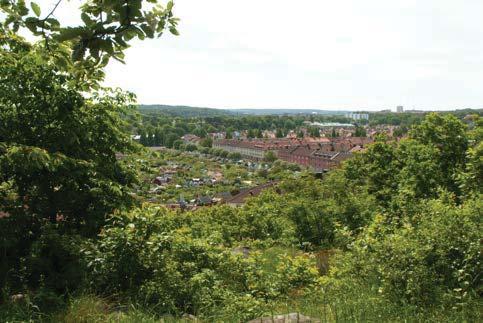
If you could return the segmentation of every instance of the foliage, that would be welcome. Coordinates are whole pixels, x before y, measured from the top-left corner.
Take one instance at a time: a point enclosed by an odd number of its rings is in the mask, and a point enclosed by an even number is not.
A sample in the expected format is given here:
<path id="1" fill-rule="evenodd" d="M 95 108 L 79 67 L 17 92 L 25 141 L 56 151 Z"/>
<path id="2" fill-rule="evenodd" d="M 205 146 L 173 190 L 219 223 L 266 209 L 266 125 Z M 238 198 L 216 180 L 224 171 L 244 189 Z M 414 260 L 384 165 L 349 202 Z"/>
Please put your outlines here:
<path id="1" fill-rule="evenodd" d="M 211 148 L 213 143 L 213 140 L 210 138 L 205 138 L 200 142 L 200 146 L 205 147 Z"/>
<path id="2" fill-rule="evenodd" d="M 455 182 L 455 178 L 456 174 L 466 162 L 466 152 L 468 148 L 468 137 L 466 133 L 466 125 L 450 114 L 444 116 L 433 113 L 427 116 L 420 125 L 416 127 L 411 131 L 410 136 L 423 144 L 435 147 L 439 152 L 437 159 L 443 178 L 446 187 L 455 193 L 459 193 L 459 189 Z"/>
<path id="3" fill-rule="evenodd" d="M 134 96 L 119 90 L 107 89 L 92 91 L 87 96 L 83 91 L 83 83 L 74 76 L 59 69 L 54 59 L 45 58 L 44 52 L 12 36 L 0 50 L 0 213 L 0 226 L 2 230 L 0 262 L 0 288 L 8 288 L 15 292 L 30 289 L 43 289 L 45 295 L 66 293 L 78 287 L 81 282 L 80 255 L 72 250 L 72 241 L 77 235 L 95 237 L 104 223 L 105 216 L 115 209 L 125 209 L 136 203 L 129 194 L 133 184 L 137 182 L 135 170 L 117 159 L 117 154 L 137 151 L 136 145 L 130 139 L 124 117 L 131 112 Z M 53 225 L 46 231 L 46 223 Z"/>
<path id="4" fill-rule="evenodd" d="M 277 156 L 273 151 L 269 151 L 265 153 L 264 157 L 264 161 L 269 162 L 275 162 L 273 161 L 277 160 Z"/>
<path id="5" fill-rule="evenodd" d="M 7 81 L 0 82 L 0 119 L 1 181 L 9 184 L 1 187 L 17 197 L 9 204 L 4 204 L 4 209 L 15 213 L 19 209 L 36 218 L 45 218 L 54 223 L 60 215 L 66 224 L 78 225 L 82 223 L 94 234 L 102 223 L 104 215 L 116 208 L 131 203 L 126 187 L 136 181 L 134 172 L 116 159 L 116 153 L 134 151 L 135 147 L 124 129 L 126 125 L 121 116 L 129 113 L 134 97 L 117 90 L 106 89 L 101 92 L 94 92 L 88 97 L 83 96 L 75 79 L 58 71 L 53 62 L 43 61 L 35 50 L 18 52 L 3 49 L 0 53 L 0 78 Z"/>
<path id="6" fill-rule="evenodd" d="M 366 130 L 363 128 L 365 127 L 357 126 L 354 134 L 355 137 L 366 137 L 367 135 Z"/>
<path id="7" fill-rule="evenodd" d="M 449 302 L 463 306 L 469 300 L 475 297 L 479 274 L 481 272 L 479 232 L 481 205 L 479 200 L 468 201 L 464 206 L 457 206 L 442 200 L 433 200 L 425 204 L 411 222 L 407 222 L 399 229 L 395 230 L 387 226 L 387 219 L 383 216 L 377 217 L 373 224 L 367 228 L 361 238 L 356 241 L 350 251 L 342 256 L 332 275 L 340 279 L 355 278 L 369 282 L 383 295 L 395 302 L 425 305 Z"/>
<path id="8" fill-rule="evenodd" d="M 205 218 L 194 215 L 180 218 L 161 209 L 140 209 L 129 214 L 114 217 L 112 223 L 102 233 L 98 244 L 86 252 L 91 270 L 93 288 L 104 293 L 124 293 L 156 308 L 158 313 L 167 313 L 180 314 L 184 312 L 206 315 L 212 314 L 226 306 L 228 311 L 234 306 L 233 300 L 241 300 L 248 295 L 262 305 L 269 301 L 285 295 L 288 290 L 315 283 L 317 270 L 311 264 L 302 259 L 281 258 L 275 276 L 263 270 L 263 262 L 255 253 L 253 257 L 244 258 L 231 250 L 214 243 L 213 238 L 200 239 L 200 235 L 205 236 L 212 231 L 207 224 L 199 228 L 195 223 Z M 241 235 L 247 235 L 242 230 Z"/>
<path id="9" fill-rule="evenodd" d="M 41 36 L 45 41 L 46 50 L 58 51 L 64 49 L 69 49 L 73 62 L 81 62 L 74 67 L 88 66 L 98 68 L 106 66 L 111 57 L 121 61 L 124 57 L 123 51 L 129 47 L 128 42 L 135 38 L 141 39 L 159 37 L 168 29 L 173 34 L 178 35 L 176 28 L 178 21 L 173 15 L 172 11 L 174 4 L 171 0 L 164 6 L 154 1 L 135 0 L 131 1 L 103 1 L 99 0 L 83 2 L 80 8 L 81 24 L 77 26 L 62 26 L 55 16 L 55 12 L 62 4 L 62 0 L 58 0 L 52 9 L 42 14 L 42 9 L 35 1 L 30 1 L 30 9 L 27 1 L 1 1 L 0 9 L 5 15 L 3 27 L 17 33 L 20 28 L 27 28 L 34 36 Z M 71 63 L 66 57 L 55 56 L 56 62 L 65 67 Z"/>

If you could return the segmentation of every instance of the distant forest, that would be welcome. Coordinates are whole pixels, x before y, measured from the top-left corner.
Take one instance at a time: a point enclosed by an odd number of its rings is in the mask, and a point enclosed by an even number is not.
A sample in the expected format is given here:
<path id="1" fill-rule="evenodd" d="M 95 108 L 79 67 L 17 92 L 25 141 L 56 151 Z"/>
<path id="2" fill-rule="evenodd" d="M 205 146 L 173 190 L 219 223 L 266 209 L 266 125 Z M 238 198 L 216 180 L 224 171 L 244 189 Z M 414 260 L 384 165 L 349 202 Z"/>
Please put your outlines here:
<path id="1" fill-rule="evenodd" d="M 183 106 L 173 105 L 161 105 L 157 104 L 149 105 L 141 105 L 138 106 L 140 114 L 158 114 L 176 117 L 202 117 L 225 116 L 258 115 L 258 116 L 279 115 L 293 115 L 336 116 L 340 117 L 346 113 L 352 111 L 338 110 L 299 109 L 221 109 L 202 107 Z M 422 113 L 407 112 L 399 113 L 391 112 L 361 111 L 369 114 L 371 120 L 379 120 L 384 121 L 379 123 L 399 125 L 401 120 L 410 119 L 420 119 L 430 111 Z M 450 113 L 456 115 L 459 119 L 469 114 L 475 114 L 482 115 L 483 109 L 460 109 L 440 113 Z"/>
<path id="2" fill-rule="evenodd" d="M 236 115 L 237 113 L 226 110 L 221 109 L 207 108 L 184 106 L 158 105 L 139 105 L 139 112 L 142 114 L 151 114 L 149 113 L 162 114 L 171 116 L 190 117 L 202 117 L 221 116 L 225 116 Z"/>

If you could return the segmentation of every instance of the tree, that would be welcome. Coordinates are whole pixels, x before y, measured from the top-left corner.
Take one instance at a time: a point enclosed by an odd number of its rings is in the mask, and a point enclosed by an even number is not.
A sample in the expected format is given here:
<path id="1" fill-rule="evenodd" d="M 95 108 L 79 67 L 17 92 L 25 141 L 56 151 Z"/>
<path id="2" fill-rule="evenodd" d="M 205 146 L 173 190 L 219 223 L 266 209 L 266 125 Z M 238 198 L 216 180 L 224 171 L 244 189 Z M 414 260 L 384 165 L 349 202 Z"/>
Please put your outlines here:
<path id="1" fill-rule="evenodd" d="M 347 179 L 357 185 L 364 185 L 369 193 L 375 197 L 383 206 L 389 206 L 393 193 L 396 189 L 398 184 L 396 179 L 397 171 L 397 167 L 394 162 L 396 153 L 394 146 L 381 142 L 376 142 L 368 148 L 365 153 L 357 155 L 353 158 L 347 161 L 344 168 L 345 175 Z"/>
<path id="2" fill-rule="evenodd" d="M 420 125 L 414 127 L 410 132 L 410 137 L 424 144 L 435 147 L 440 152 L 436 158 L 446 187 L 453 192 L 459 194 L 460 190 L 459 186 L 455 179 L 458 173 L 462 171 L 466 160 L 468 145 L 468 136 L 466 132 L 466 125 L 459 120 L 454 116 L 449 114 L 444 116 L 435 113 L 431 113 L 424 119 Z"/>
<path id="3" fill-rule="evenodd" d="M 408 132 L 408 131 L 407 127 L 403 126 L 399 126 L 401 127 L 397 127 L 393 132 L 393 136 L 396 137 L 401 137 Z"/>
<path id="4" fill-rule="evenodd" d="M 226 133 L 225 138 L 228 139 L 233 139 L 233 132 L 235 131 L 234 128 L 230 127 L 229 126 L 226 130 Z"/>
<path id="5" fill-rule="evenodd" d="M 175 141 L 179 139 L 179 137 L 177 135 L 173 133 L 169 133 L 165 138 L 165 140 L 164 145 L 169 148 L 172 148 L 174 144 Z"/>
<path id="6" fill-rule="evenodd" d="M 284 138 L 285 136 L 282 130 L 283 129 L 278 128 L 276 131 L 276 137 L 279 138 Z"/>
<path id="7" fill-rule="evenodd" d="M 146 132 L 142 131 L 140 133 L 140 144 L 142 144 L 144 146 L 148 146 L 148 136 Z"/>
<path id="8" fill-rule="evenodd" d="M 275 162 L 273 161 L 277 160 L 277 155 L 272 151 L 267 151 L 264 155 L 264 161 L 269 162 Z"/>
<path id="9" fill-rule="evenodd" d="M 7 213 L 8 217 L 0 218 L 1 235 L 0 276 L 0 290 L 7 281 L 12 288 L 21 290 L 22 286 L 37 288 L 41 278 L 44 285 L 60 293 L 71 291 L 80 284 L 81 274 L 78 255 L 80 244 L 76 236 L 95 237 L 104 223 L 107 216 L 117 210 L 127 209 L 136 202 L 129 193 L 136 181 L 136 171 L 117 158 L 119 154 L 125 154 L 138 150 L 127 130 L 126 117 L 134 111 L 134 95 L 111 89 L 92 90 L 86 95 L 83 81 L 59 68 L 55 60 L 46 56 L 44 51 L 13 36 L 4 39 L 0 51 L 0 173 L 0 211 Z M 24 270 L 26 279 L 21 280 L 11 274 Z M 67 279 L 66 270 L 71 270 L 74 278 Z"/>
<path id="10" fill-rule="evenodd" d="M 188 144 L 185 146 L 185 150 L 188 151 L 193 152 L 191 151 L 196 151 L 198 149 L 196 145 L 194 144 Z"/>
<path id="11" fill-rule="evenodd" d="M 182 141 L 184 140 L 178 139 L 174 141 L 172 147 L 172 148 L 176 149 L 180 149 L 182 146 L 184 142 Z"/>
<path id="12" fill-rule="evenodd" d="M 174 17 L 172 11 L 174 4 L 171 0 L 164 6 L 158 3 L 154 5 L 152 0 L 108 1 L 97 0 L 89 1 L 84 1 L 80 7 L 81 24 L 76 26 L 62 26 L 55 17 L 56 10 L 62 6 L 62 0 L 57 0 L 53 8 L 44 11 L 37 3 L 31 2 L 29 9 L 24 1 L 0 1 L 0 9 L 4 14 L 3 27 L 16 33 L 20 28 L 27 29 L 35 36 L 41 36 L 44 40 L 44 46 L 51 54 L 51 59 L 56 62 L 59 68 L 67 69 L 77 75 L 86 76 L 85 81 L 91 81 L 104 74 L 98 69 L 106 66 L 110 58 L 122 61 L 124 57 L 124 50 L 129 47 L 129 41 L 136 38 L 141 40 L 161 36 L 167 29 L 174 35 L 178 34 L 176 27 L 178 23 L 178 19 Z M 64 53 L 71 54 L 71 61 Z"/>
<path id="13" fill-rule="evenodd" d="M 319 128 L 315 127 L 309 127 L 308 129 L 308 133 L 310 137 L 320 137 L 320 133 Z"/>
<path id="14" fill-rule="evenodd" d="M 357 126 L 355 130 L 354 135 L 356 137 L 366 137 L 366 131 L 364 127 L 358 126 Z"/>
<path id="15" fill-rule="evenodd" d="M 227 155 L 228 158 L 237 161 L 235 160 L 240 160 L 242 157 L 240 153 L 236 152 L 232 152 Z"/>
<path id="16" fill-rule="evenodd" d="M 443 303 L 449 300 L 454 304 L 466 305 L 472 294 L 477 295 L 481 267 L 480 262 L 480 225 L 481 203 L 471 199 L 459 207 L 448 202 L 446 198 L 424 202 L 418 209 L 413 223 L 405 222 L 406 225 L 396 229 L 388 224 L 387 218 L 383 215 L 378 215 L 362 234 L 351 246 L 351 250 L 343 255 L 335 264 L 336 270 L 334 270 L 339 280 L 352 279 L 372 283 L 372 288 L 382 293 L 384 299 L 407 306 L 407 302 L 424 306 Z"/>
<path id="17" fill-rule="evenodd" d="M 163 144 L 162 143 L 164 138 L 164 134 L 161 129 L 162 128 L 156 127 L 156 129 L 154 131 L 154 144 L 155 146 L 159 146 Z"/>
<path id="18" fill-rule="evenodd" d="M 200 146 L 205 147 L 211 148 L 213 143 L 213 139 L 211 137 L 207 137 L 203 139 L 200 142 Z"/>
<path id="19" fill-rule="evenodd" d="M 106 93 L 92 92 L 90 97 L 83 96 L 74 77 L 60 72 L 53 60 L 44 60 L 33 47 L 24 50 L 0 49 L 0 79 L 9 81 L 0 81 L 0 139 L 2 143 L 2 153 L 0 157 L 2 182 L 11 183 L 10 189 L 18 196 L 17 207 L 36 217 L 47 217 L 51 222 L 55 222 L 57 216 L 62 216 L 65 222 L 85 225 L 92 228 L 98 228 L 106 214 L 130 200 L 125 186 L 134 183 L 134 174 L 116 159 L 116 153 L 134 151 L 134 145 L 129 135 L 123 131 L 126 125 L 122 118 L 133 108 L 134 96 L 122 92 L 105 89 Z"/>
<path id="20" fill-rule="evenodd" d="M 128 132 L 126 121 L 135 119 L 129 115 L 134 111 L 135 95 L 101 87 L 100 83 L 104 77 L 103 69 L 111 58 L 122 61 L 125 50 L 133 38 L 143 39 L 159 36 L 167 29 L 176 34 L 177 19 L 172 14 L 173 2 L 168 2 L 166 6 L 154 5 L 152 0 L 114 1 L 83 1 L 80 11 L 82 22 L 76 26 L 62 26 L 55 17 L 56 10 L 62 6 L 62 0 L 57 0 L 53 7 L 43 11 L 37 3 L 22 1 L 0 1 L 0 149 L 0 212 L 7 212 L 7 217 L 0 217 L 1 236 L 0 275 L 0 290 L 10 276 L 10 287 L 27 286 L 31 288 L 38 288 L 40 280 L 45 287 L 53 287 L 56 292 L 72 291 L 83 275 L 75 275 L 66 283 L 66 271 L 78 266 L 80 244 L 75 234 L 95 238 L 107 215 L 116 210 L 127 208 L 135 202 L 129 192 L 136 180 L 134 168 L 126 165 L 118 156 L 137 150 Z M 43 40 L 35 44 L 28 43 L 18 35 L 27 29 Z M 13 278 L 11 273 L 20 271 L 21 260 L 25 281 Z M 147 146 L 154 132 L 144 131 L 141 139 Z"/>
<path id="21" fill-rule="evenodd" d="M 193 131 L 193 135 L 194 134 L 201 138 L 205 138 L 207 135 L 207 131 L 203 128 L 197 128 Z"/>

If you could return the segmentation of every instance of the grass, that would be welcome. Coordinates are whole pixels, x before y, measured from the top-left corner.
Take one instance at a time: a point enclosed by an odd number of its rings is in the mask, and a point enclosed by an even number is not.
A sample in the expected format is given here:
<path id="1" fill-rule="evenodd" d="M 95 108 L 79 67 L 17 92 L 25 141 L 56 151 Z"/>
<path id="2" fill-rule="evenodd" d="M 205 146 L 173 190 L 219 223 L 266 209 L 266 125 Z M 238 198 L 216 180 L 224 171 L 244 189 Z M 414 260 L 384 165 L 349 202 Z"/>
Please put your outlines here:
<path id="1" fill-rule="evenodd" d="M 152 323 L 191 322 L 193 321 L 181 318 L 175 318 L 171 316 L 161 316 L 151 312 L 149 309 L 137 307 L 132 304 L 124 308 L 119 307 L 105 299 L 91 295 L 84 295 L 72 299 L 66 308 L 60 312 L 49 314 L 42 314 L 34 308 L 28 306 L 28 304 L 5 304 L 0 307 L 0 322 L 36 322 L 55 323 L 59 322 L 66 323 L 95 323 L 99 322 L 126 323 Z"/>
<path id="2" fill-rule="evenodd" d="M 481 321 L 481 302 L 477 301 L 463 309 L 458 310 L 434 307 L 430 308 L 420 308 L 413 306 L 400 306 L 384 301 L 371 291 L 359 286 L 355 286 L 343 293 L 339 291 L 326 290 L 316 295 L 308 295 L 277 304 L 273 308 L 274 315 L 298 312 L 322 322 L 477 322 Z M 130 305 L 122 308 L 100 297 L 88 295 L 84 295 L 72 299 L 66 308 L 62 311 L 51 315 L 41 314 L 34 308 L 26 305 L 14 304 L 0 306 L 0 322 L 54 322 L 79 323 L 114 322 L 118 323 L 183 322 L 192 322 L 194 320 L 157 315 L 146 308 Z M 237 317 L 213 317 L 204 322 L 238 322 Z M 265 314 L 270 317 L 270 312 Z"/>
<path id="3" fill-rule="evenodd" d="M 483 309 L 481 300 L 475 300 L 464 307 L 458 309 L 442 306 L 423 307 L 419 306 L 404 304 L 406 305 L 392 303 L 379 296 L 376 292 L 371 290 L 366 286 L 361 286 L 354 285 L 346 286 L 343 290 L 339 290 L 327 288 L 315 295 L 308 295 L 302 298 L 290 300 L 276 308 L 276 313 L 292 313 L 297 312 L 309 316 L 322 322 L 456 322 L 481 322 L 482 318 L 481 308 Z"/>
<path id="4" fill-rule="evenodd" d="M 292 313 L 300 313 L 322 322 L 478 322 L 482 321 L 482 301 L 478 299 L 474 300 L 461 308 L 452 308 L 448 306 L 419 307 L 414 305 L 405 305 L 392 303 L 382 297 L 377 291 L 370 288 L 369 284 L 362 285 L 354 281 L 336 285 L 328 284 L 314 292 L 288 296 L 286 300 L 266 305 L 264 316 L 278 315 Z M 91 295 L 81 295 L 70 299 L 61 311 L 49 314 L 41 313 L 39 309 L 28 302 L 17 304 L 6 304 L 0 305 L 0 322 L 64 322 L 69 323 L 114 322 L 119 323 L 142 322 L 193 322 L 193 320 L 176 317 L 161 315 L 152 309 L 132 304 L 120 304 L 113 300 Z M 265 270 L 275 271 L 280 255 L 295 256 L 305 254 L 296 248 L 272 247 L 262 251 L 261 255 L 264 260 Z M 222 310 L 213 317 L 206 318 L 203 322 L 238 322 L 242 321 L 235 315 L 242 315 L 247 313 L 238 313 L 226 314 Z"/>

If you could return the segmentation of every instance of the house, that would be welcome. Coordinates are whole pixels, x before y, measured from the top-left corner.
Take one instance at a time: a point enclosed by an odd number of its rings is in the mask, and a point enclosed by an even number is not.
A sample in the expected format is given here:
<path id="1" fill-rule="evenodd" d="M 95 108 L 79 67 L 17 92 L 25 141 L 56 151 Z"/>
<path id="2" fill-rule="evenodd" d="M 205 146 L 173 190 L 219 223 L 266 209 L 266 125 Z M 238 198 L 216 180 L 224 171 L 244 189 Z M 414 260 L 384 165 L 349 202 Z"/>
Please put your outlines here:
<path id="1" fill-rule="evenodd" d="M 201 140 L 201 138 L 195 135 L 191 134 L 187 134 L 181 137 L 181 138 L 185 144 L 193 144 L 197 145 Z"/>
<path id="2" fill-rule="evenodd" d="M 172 181 L 172 175 L 170 174 L 166 174 L 162 176 L 157 176 L 153 181 L 154 184 L 159 185 L 165 184 L 168 183 Z"/>
<path id="3" fill-rule="evenodd" d="M 149 191 L 149 193 L 153 194 L 157 194 L 165 190 L 166 188 L 165 186 L 161 185 L 162 186 L 157 186 Z"/>
<path id="4" fill-rule="evenodd" d="M 302 145 L 295 147 L 288 147 L 278 151 L 278 155 L 279 159 L 292 163 L 295 163 L 305 167 L 311 167 L 317 172 L 323 172 L 338 167 L 343 160 L 351 157 L 353 152 L 364 149 L 362 144 L 356 145 L 348 140 L 339 140 L 327 144 L 325 143 L 316 145 L 310 144 Z M 361 143 L 361 140 L 356 140 L 357 143 Z"/>
<path id="5" fill-rule="evenodd" d="M 214 199 L 216 199 L 220 202 L 224 202 L 232 198 L 232 194 L 229 192 L 220 192 L 215 195 Z"/>
<path id="6" fill-rule="evenodd" d="M 203 183 L 200 178 L 192 178 L 190 182 L 189 183 L 190 187 L 191 186 L 197 187 L 202 185 Z"/>
<path id="7" fill-rule="evenodd" d="M 211 133 L 207 134 L 213 139 L 224 139 L 226 136 L 224 132 L 216 132 L 215 133 Z"/>
<path id="8" fill-rule="evenodd" d="M 264 157 L 266 152 L 273 151 L 276 155 L 278 150 L 288 146 L 295 146 L 301 144 L 301 139 L 293 138 L 280 138 L 270 139 L 264 138 L 266 139 L 252 139 L 246 140 L 234 139 L 218 140 L 213 142 L 213 147 L 230 152 L 239 153 L 242 157 L 257 160 L 262 160 Z"/>
<path id="9" fill-rule="evenodd" d="M 213 201 L 211 197 L 207 196 L 202 196 L 200 197 L 199 197 L 195 200 L 195 204 L 198 206 L 208 206 L 213 204 Z"/>
<path id="10" fill-rule="evenodd" d="M 270 188 L 276 185 L 278 183 L 275 181 L 271 182 L 269 182 L 255 187 L 243 190 L 239 193 L 227 200 L 226 199 L 226 203 L 230 206 L 235 207 L 239 207 L 244 205 L 249 198 L 254 197 L 255 197 L 261 194 L 263 190 Z"/>

